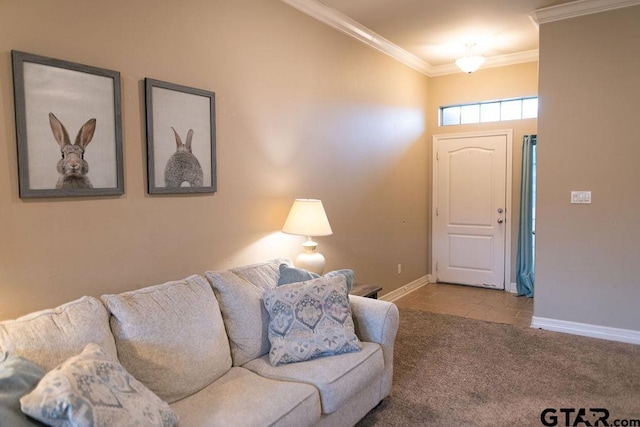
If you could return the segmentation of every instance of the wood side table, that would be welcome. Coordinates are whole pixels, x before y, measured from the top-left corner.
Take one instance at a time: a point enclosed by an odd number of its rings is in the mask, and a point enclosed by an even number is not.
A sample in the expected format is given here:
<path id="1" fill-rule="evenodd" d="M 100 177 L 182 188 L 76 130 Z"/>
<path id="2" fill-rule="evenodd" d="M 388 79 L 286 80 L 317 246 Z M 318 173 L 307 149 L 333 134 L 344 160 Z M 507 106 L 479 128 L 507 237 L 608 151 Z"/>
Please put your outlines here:
<path id="1" fill-rule="evenodd" d="M 359 283 L 355 283 L 350 293 L 353 295 L 366 297 L 370 298 L 377 299 L 377 295 L 380 290 L 382 290 L 382 287 L 375 285 L 363 284 Z"/>

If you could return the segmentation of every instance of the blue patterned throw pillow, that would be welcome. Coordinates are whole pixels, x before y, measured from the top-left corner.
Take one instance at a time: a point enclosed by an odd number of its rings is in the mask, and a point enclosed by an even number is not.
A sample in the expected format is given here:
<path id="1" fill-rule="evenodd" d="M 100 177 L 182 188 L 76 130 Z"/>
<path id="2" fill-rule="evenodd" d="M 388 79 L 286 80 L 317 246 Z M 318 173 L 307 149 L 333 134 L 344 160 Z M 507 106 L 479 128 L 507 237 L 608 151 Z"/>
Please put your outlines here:
<path id="1" fill-rule="evenodd" d="M 308 281 L 279 286 L 265 291 L 263 295 L 264 304 L 269 314 L 268 336 L 271 347 L 269 354 L 270 363 L 274 366 L 309 360 L 321 357 L 359 351 L 363 346 L 356 335 L 347 293 L 346 279 L 342 274 L 331 278 L 322 277 Z"/>
<path id="2" fill-rule="evenodd" d="M 292 267 L 284 263 L 279 265 L 279 273 L 278 286 L 295 283 L 306 281 L 314 279 L 322 277 L 316 273 L 311 272 L 304 269 Z"/>
<path id="3" fill-rule="evenodd" d="M 349 269 L 339 269 L 341 270 L 337 270 L 329 272 L 324 275 L 324 277 L 329 278 L 334 277 L 338 275 L 342 275 L 344 276 L 346 280 L 347 290 L 349 292 L 352 290 L 355 279 L 353 270 Z"/>
<path id="4" fill-rule="evenodd" d="M 122 427 L 132 426 L 149 426 L 168 427 L 177 425 L 178 417 L 168 405 L 132 376 L 112 357 L 96 344 L 88 344 L 81 354 L 70 358 L 44 376 L 36 388 L 30 393 L 20 399 L 22 411 L 36 419 L 52 426 L 88 426 L 110 425 Z"/>
<path id="5" fill-rule="evenodd" d="M 304 269 L 292 267 L 284 263 L 279 265 L 279 271 L 280 275 L 278 281 L 278 286 L 311 280 L 322 277 L 316 273 L 311 272 Z M 353 287 L 354 281 L 354 272 L 350 269 L 340 269 L 325 274 L 324 277 L 329 278 L 334 277 L 337 275 L 341 275 L 345 276 L 347 287 L 347 291 L 350 292 Z"/>

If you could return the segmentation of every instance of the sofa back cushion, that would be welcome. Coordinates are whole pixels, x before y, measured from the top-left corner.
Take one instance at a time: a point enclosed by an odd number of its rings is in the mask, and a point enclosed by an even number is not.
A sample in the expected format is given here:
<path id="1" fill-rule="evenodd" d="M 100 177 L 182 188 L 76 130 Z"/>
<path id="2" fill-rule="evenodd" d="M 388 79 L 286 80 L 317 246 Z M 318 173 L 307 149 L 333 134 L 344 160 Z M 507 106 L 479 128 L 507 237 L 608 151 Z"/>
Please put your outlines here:
<path id="1" fill-rule="evenodd" d="M 111 327 L 116 343 L 119 360 L 126 370 L 162 399 L 171 403 L 190 395 L 206 387 L 229 370 L 231 366 L 230 349 L 219 307 L 209 284 L 203 277 L 194 275 L 187 278 L 116 295 L 103 295 L 102 299 L 111 313 Z"/>
<path id="2" fill-rule="evenodd" d="M 267 332 L 269 319 L 268 314 L 262 303 L 263 290 L 276 288 L 278 281 L 280 264 L 292 265 L 291 261 L 287 259 L 274 259 L 269 261 L 249 265 L 219 272 L 208 271 L 205 275 L 210 282 L 220 306 L 230 343 L 234 366 L 241 366 L 250 361 L 267 353 L 270 347 Z"/>
<path id="3" fill-rule="evenodd" d="M 284 258 L 278 258 L 266 261 L 234 268 L 230 270 L 233 273 L 262 290 L 271 289 L 277 286 L 280 275 L 280 265 L 285 264 L 292 266 L 291 260 Z"/>
<path id="4" fill-rule="evenodd" d="M 269 352 L 269 343 L 267 335 L 268 315 L 262 304 L 262 289 L 255 286 L 230 271 L 218 272 L 220 273 L 209 272 L 205 273 L 213 288 L 216 297 L 220 304 L 224 322 L 229 339 L 230 347 L 234 366 L 241 366 L 249 361 Z"/>
<path id="5" fill-rule="evenodd" d="M 100 345 L 109 355 L 117 357 L 115 342 L 109 326 L 109 315 L 101 301 L 94 297 L 86 296 L 76 300 L 53 308 L 32 313 L 14 320 L 0 322 L 0 353 L 9 352 L 23 357 L 35 363 L 45 371 L 49 371 L 70 357 L 80 353 L 90 342 Z"/>

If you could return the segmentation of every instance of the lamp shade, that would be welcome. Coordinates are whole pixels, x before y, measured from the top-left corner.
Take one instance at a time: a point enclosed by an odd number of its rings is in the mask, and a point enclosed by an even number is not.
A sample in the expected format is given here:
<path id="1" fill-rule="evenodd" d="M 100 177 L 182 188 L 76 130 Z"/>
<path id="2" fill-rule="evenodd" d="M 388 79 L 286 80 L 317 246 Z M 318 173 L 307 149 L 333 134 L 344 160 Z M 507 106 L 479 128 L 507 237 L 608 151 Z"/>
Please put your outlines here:
<path id="1" fill-rule="evenodd" d="M 309 236 L 327 236 L 333 234 L 321 200 L 313 199 L 296 199 L 293 203 L 287 218 L 282 229 L 283 233 L 298 235 Z"/>

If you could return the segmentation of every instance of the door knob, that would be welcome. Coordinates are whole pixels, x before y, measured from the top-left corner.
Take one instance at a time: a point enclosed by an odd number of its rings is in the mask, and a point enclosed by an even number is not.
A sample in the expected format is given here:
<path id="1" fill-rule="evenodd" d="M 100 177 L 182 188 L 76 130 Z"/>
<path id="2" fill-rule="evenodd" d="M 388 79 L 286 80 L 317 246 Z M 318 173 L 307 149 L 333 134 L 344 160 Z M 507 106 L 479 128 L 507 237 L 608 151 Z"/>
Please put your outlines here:
<path id="1" fill-rule="evenodd" d="M 500 224 L 502 224 L 504 221 L 504 219 L 500 218 L 498 220 L 497 218 L 497 223 Z"/>

